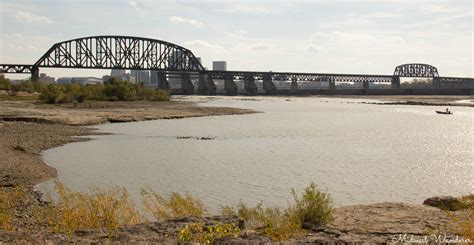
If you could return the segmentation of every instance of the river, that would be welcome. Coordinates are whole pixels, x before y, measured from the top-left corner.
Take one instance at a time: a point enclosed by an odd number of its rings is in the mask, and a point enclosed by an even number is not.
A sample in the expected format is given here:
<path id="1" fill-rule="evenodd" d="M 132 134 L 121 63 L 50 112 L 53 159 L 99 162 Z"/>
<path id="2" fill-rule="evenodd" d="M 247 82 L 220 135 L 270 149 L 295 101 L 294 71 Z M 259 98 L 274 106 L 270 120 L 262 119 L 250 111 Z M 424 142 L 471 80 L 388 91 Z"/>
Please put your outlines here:
<path id="1" fill-rule="evenodd" d="M 72 143 L 43 152 L 43 160 L 59 170 L 59 179 L 73 190 L 86 190 L 91 187 L 120 186 L 127 188 L 136 199 L 141 188 L 149 187 L 164 195 L 174 191 L 183 193 L 188 192 L 199 198 L 215 213 L 223 205 L 235 205 L 240 201 L 250 204 L 261 202 L 269 206 L 285 206 L 292 201 L 291 188 L 300 191 L 313 180 L 321 189 L 330 193 L 336 206 L 392 201 L 421 203 L 425 198 L 436 195 L 460 195 L 474 192 L 474 132 L 473 122 L 474 108 L 462 107 L 451 108 L 454 115 L 438 115 L 433 111 L 445 108 L 429 106 L 381 105 L 360 103 L 362 100 L 313 97 L 300 98 L 254 97 L 192 97 L 184 100 L 199 100 L 203 106 L 224 106 L 253 109 L 264 113 L 111 124 L 96 126 L 101 131 L 113 134 L 95 137 L 92 141 Z M 39 185 L 42 190 L 52 190 L 52 181 Z"/>

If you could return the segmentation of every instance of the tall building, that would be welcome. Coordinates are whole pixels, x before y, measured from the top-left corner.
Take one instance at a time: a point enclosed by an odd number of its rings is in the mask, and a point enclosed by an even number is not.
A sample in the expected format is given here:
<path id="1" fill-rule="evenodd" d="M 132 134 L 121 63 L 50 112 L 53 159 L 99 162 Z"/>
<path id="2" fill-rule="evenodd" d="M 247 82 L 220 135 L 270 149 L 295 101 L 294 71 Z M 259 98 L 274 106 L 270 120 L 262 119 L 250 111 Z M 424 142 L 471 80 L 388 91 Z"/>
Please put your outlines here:
<path id="1" fill-rule="evenodd" d="M 137 83 L 141 83 L 146 84 L 150 83 L 150 75 L 149 71 L 145 70 L 131 70 L 131 77 L 132 75 L 135 79 Z"/>
<path id="2" fill-rule="evenodd" d="M 56 82 L 54 77 L 47 76 L 46 73 L 41 73 L 38 80 L 41 82 L 48 84 L 54 83 Z"/>
<path id="3" fill-rule="evenodd" d="M 111 77 L 120 78 L 126 74 L 126 71 L 122 69 L 112 69 L 111 73 Z"/>
<path id="4" fill-rule="evenodd" d="M 213 61 L 213 70 L 220 71 L 225 71 L 227 70 L 227 66 L 226 61 Z"/>

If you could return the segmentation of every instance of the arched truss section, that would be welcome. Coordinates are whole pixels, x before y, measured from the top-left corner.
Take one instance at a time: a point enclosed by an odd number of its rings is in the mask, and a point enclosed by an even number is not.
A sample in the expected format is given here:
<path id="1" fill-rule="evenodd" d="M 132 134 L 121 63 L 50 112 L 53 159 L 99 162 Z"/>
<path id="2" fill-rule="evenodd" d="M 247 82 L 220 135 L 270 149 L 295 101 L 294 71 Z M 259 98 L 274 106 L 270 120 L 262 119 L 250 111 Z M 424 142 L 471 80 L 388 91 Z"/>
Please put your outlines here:
<path id="1" fill-rule="evenodd" d="M 439 74 L 437 68 L 433 66 L 426 64 L 420 64 L 414 63 L 412 64 L 406 64 L 400 65 L 396 67 L 394 72 L 394 76 L 407 77 L 439 77 Z"/>
<path id="2" fill-rule="evenodd" d="M 123 36 L 93 36 L 89 37 L 81 38 L 66 41 L 54 44 L 34 65 L 38 67 L 52 67 L 102 69 L 123 69 L 146 70 L 183 71 L 203 71 L 204 67 L 190 50 L 174 44 L 159 40 L 146 38 Z"/>

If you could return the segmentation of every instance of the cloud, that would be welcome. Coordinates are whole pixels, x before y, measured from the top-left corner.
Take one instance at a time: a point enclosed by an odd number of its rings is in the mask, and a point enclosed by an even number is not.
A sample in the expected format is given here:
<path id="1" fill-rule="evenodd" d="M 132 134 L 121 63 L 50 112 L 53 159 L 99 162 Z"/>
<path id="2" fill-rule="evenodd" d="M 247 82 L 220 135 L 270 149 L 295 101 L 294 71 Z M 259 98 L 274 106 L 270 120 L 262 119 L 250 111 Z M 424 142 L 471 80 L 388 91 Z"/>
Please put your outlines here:
<path id="1" fill-rule="evenodd" d="M 183 43 L 186 47 L 204 48 L 211 49 L 224 49 L 222 46 L 214 44 L 212 44 L 208 42 L 201 40 L 194 40 L 190 41 L 187 41 Z"/>
<path id="2" fill-rule="evenodd" d="M 129 5 L 133 6 L 137 6 L 137 2 L 133 1 L 129 1 Z"/>
<path id="3" fill-rule="evenodd" d="M 172 23 L 183 23 L 192 25 L 192 26 L 200 28 L 205 26 L 205 24 L 203 22 L 193 19 L 184 18 L 179 16 L 173 16 L 169 18 L 169 21 Z"/>
<path id="4" fill-rule="evenodd" d="M 237 13 L 258 14 L 267 14 L 276 13 L 276 11 L 267 5 L 247 4 L 236 4 L 238 5 L 233 5 L 227 6 L 223 9 L 218 10 L 221 11 L 228 13 Z"/>
<path id="5" fill-rule="evenodd" d="M 14 15 L 15 19 L 26 22 L 39 22 L 43 23 L 52 24 L 53 22 L 51 19 L 45 16 L 36 15 L 32 13 L 28 12 L 21 11 L 17 11 Z"/>
<path id="6" fill-rule="evenodd" d="M 250 45 L 250 49 L 255 50 L 265 50 L 269 49 L 273 47 L 273 44 L 266 42 L 258 42 Z"/>

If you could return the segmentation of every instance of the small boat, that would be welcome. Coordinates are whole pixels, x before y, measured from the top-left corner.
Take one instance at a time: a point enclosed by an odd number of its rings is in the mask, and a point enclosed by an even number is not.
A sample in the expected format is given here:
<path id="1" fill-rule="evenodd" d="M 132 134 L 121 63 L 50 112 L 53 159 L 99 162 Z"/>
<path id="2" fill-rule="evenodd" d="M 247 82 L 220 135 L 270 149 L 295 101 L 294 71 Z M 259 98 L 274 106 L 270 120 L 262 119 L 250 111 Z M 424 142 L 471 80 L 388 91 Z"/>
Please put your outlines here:
<path id="1" fill-rule="evenodd" d="M 444 114 L 449 115 L 454 114 L 450 111 L 436 111 L 437 114 Z"/>

